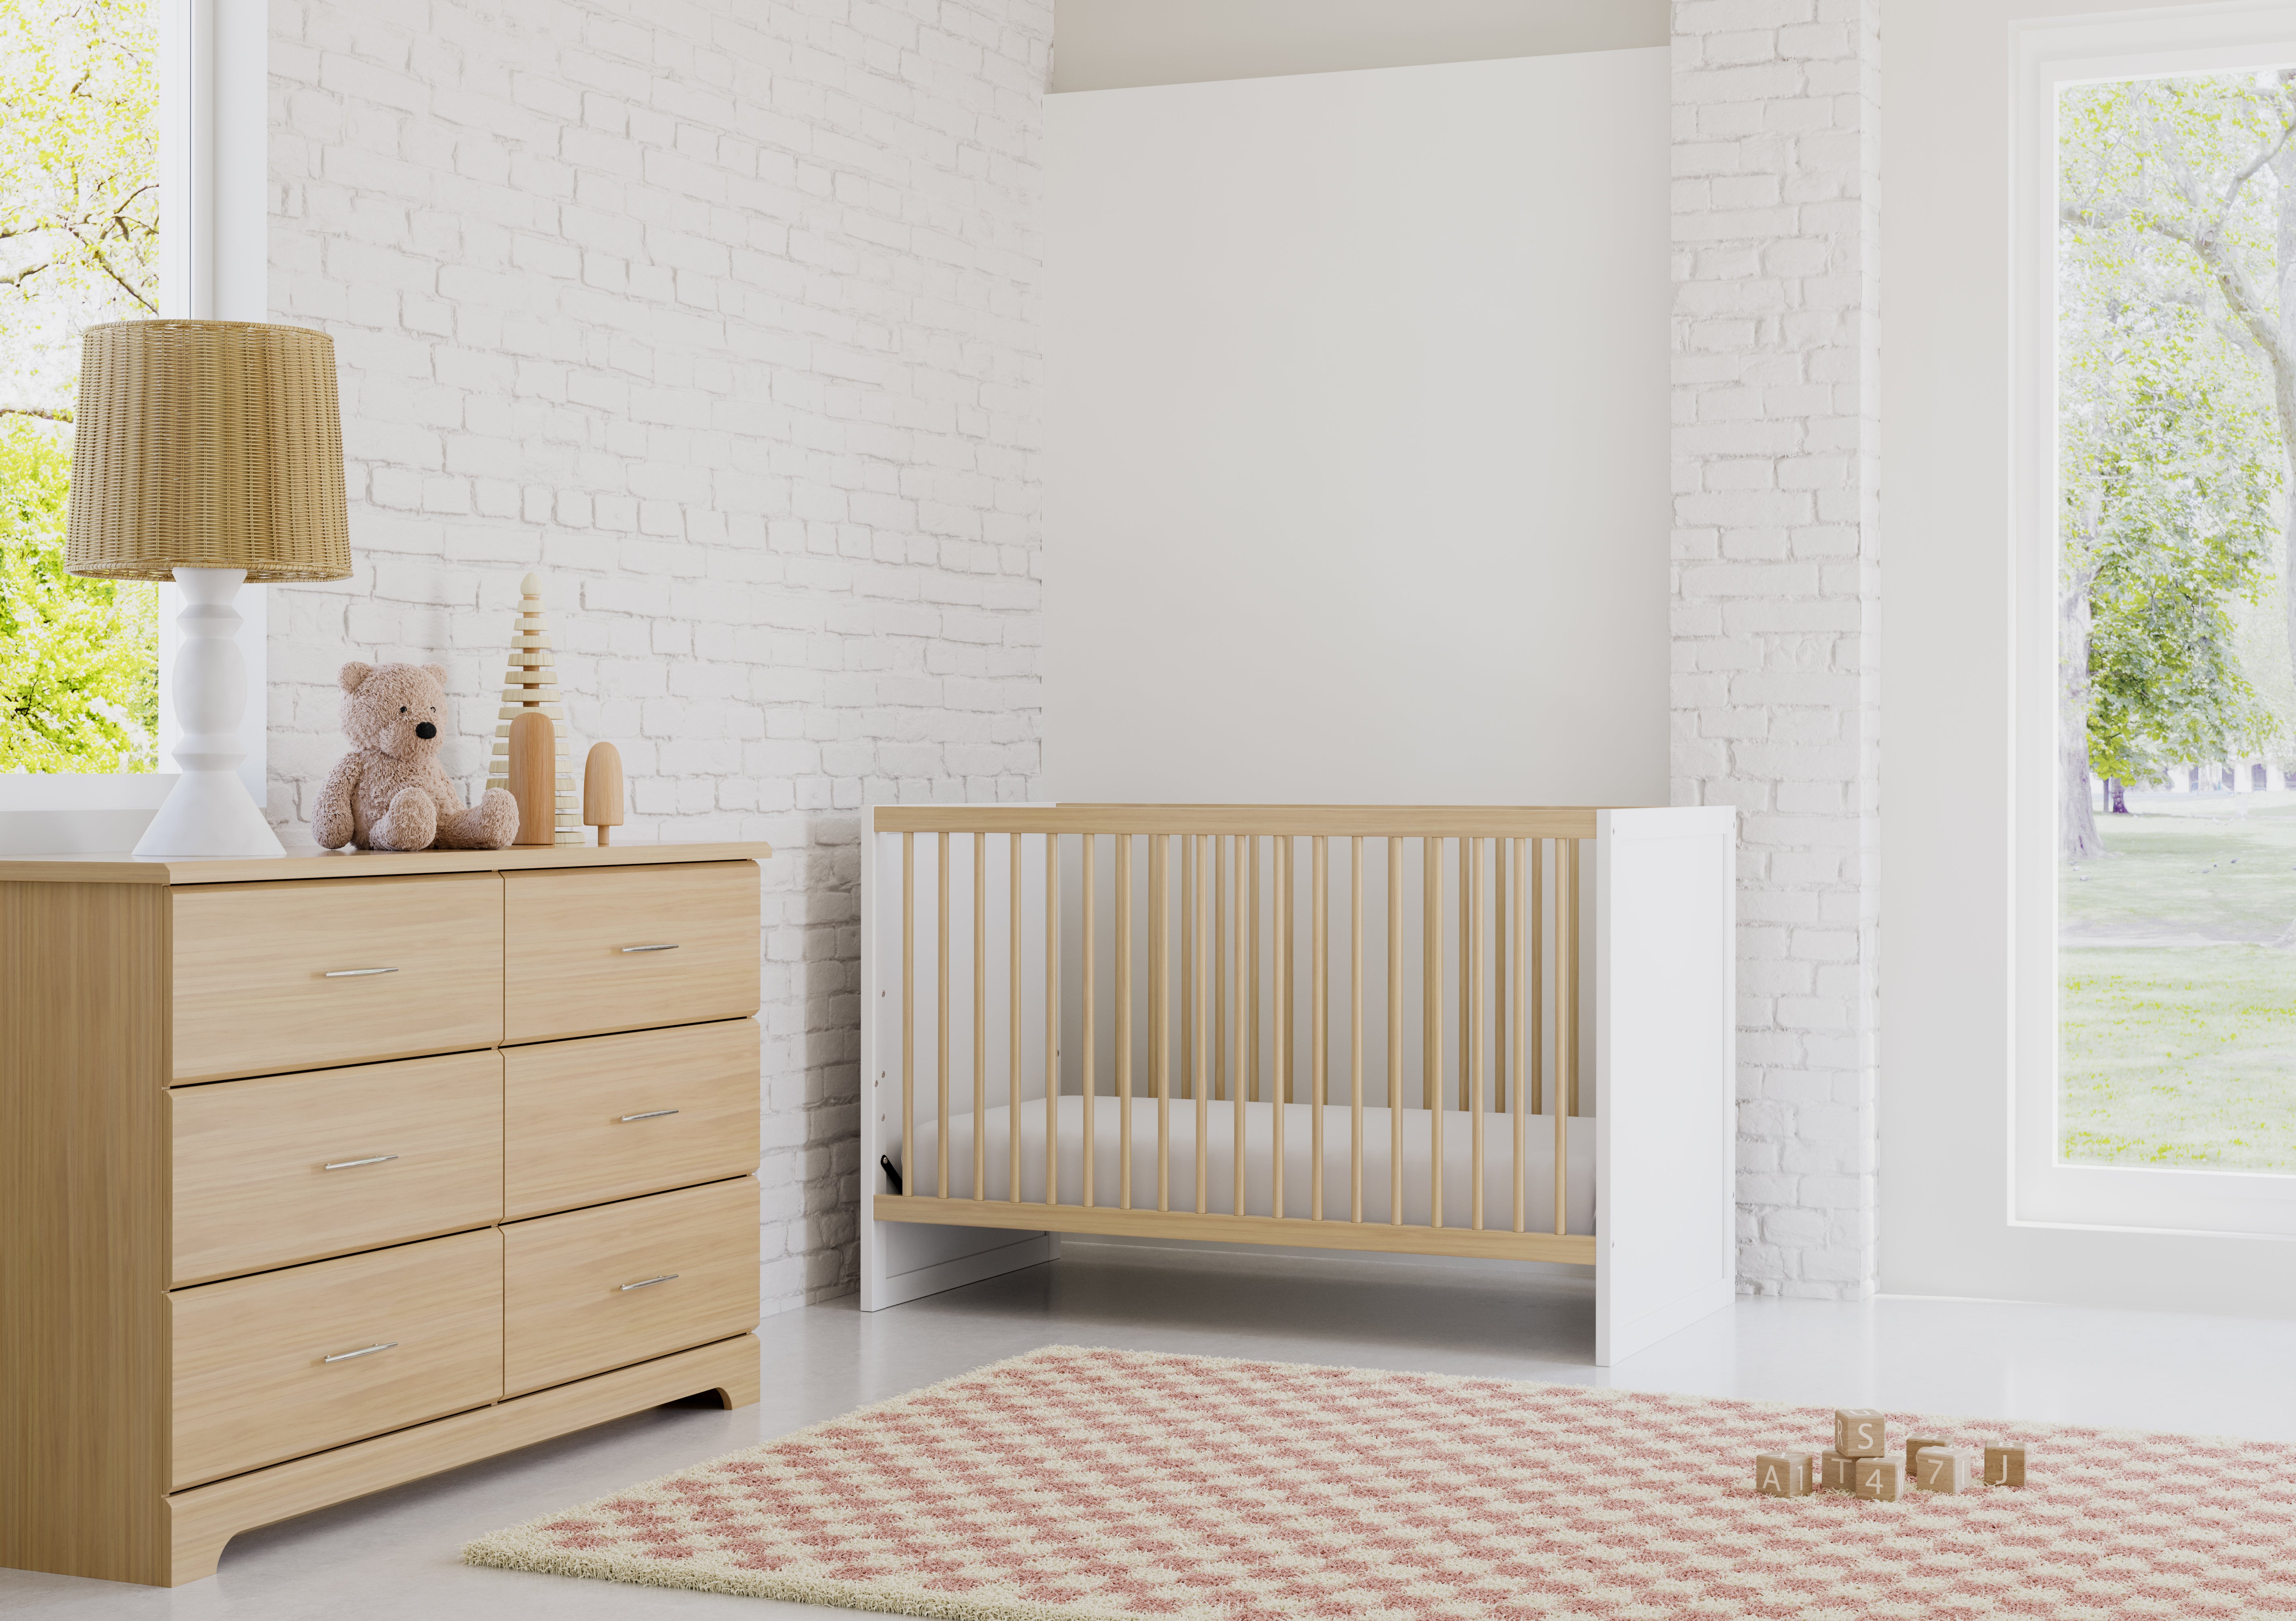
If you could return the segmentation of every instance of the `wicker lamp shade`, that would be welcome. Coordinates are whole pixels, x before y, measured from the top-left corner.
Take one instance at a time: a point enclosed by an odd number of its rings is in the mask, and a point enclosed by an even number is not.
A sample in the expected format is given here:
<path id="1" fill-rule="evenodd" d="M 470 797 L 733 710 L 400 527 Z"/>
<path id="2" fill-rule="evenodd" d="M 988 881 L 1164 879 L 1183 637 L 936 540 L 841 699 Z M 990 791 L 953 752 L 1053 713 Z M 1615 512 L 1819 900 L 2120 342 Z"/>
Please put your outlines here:
<path id="1" fill-rule="evenodd" d="M 300 327 L 219 321 L 155 320 L 100 324 L 86 330 L 70 484 L 67 567 L 77 575 L 164 580 L 177 567 L 244 570 L 249 583 L 341 578 L 351 573 L 334 351 L 329 335 Z"/>

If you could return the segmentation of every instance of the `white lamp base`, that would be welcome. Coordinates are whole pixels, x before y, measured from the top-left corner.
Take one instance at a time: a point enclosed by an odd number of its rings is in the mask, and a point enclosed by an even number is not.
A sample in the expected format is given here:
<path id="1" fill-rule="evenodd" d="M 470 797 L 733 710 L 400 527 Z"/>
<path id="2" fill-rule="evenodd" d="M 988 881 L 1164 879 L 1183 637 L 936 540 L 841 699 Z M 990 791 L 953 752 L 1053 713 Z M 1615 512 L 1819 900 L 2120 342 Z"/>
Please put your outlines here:
<path id="1" fill-rule="evenodd" d="M 178 568 L 172 572 L 184 603 L 176 619 L 181 637 L 172 680 L 176 715 L 184 734 L 171 754 L 183 773 L 135 848 L 138 856 L 186 857 L 277 857 L 284 849 L 236 772 L 245 753 L 237 734 L 245 706 L 247 671 L 234 638 L 242 620 L 232 603 L 246 575 L 239 569 Z"/>

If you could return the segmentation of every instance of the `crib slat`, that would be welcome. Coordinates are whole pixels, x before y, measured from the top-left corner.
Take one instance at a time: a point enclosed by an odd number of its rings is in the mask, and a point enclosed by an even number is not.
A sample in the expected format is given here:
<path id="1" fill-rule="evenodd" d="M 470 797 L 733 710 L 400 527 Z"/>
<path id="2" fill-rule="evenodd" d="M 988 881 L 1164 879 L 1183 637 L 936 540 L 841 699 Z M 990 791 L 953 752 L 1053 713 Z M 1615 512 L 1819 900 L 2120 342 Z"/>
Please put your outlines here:
<path id="1" fill-rule="evenodd" d="M 1359 836 L 1350 837 L 1350 1196 L 1349 1222 L 1363 1222 L 1364 1079 L 1363 1046 L 1364 1017 L 1363 1011 L 1364 945 L 1363 907 L 1363 839 Z"/>
<path id="2" fill-rule="evenodd" d="M 1230 843 L 1235 878 L 1231 926 L 1234 932 L 1233 948 L 1228 957 L 1228 972 L 1233 981 L 1229 1003 L 1234 1011 L 1228 1034 L 1234 1049 L 1230 1058 L 1229 1086 L 1234 1115 L 1233 1161 L 1234 1185 L 1233 1211 L 1238 1217 L 1246 1214 L 1246 1133 L 1247 1108 L 1244 1079 L 1244 1055 L 1243 983 L 1247 969 L 1244 936 L 1243 835 L 1231 835 Z M 1256 973 L 1256 959 L 1250 966 Z"/>
<path id="3" fill-rule="evenodd" d="M 1492 1066 L 1495 1111 L 1503 1114 L 1507 1112 L 1511 1074 L 1507 1060 L 1510 1002 L 1508 992 L 1510 841 L 1501 836 L 1492 839 L 1493 877 L 1492 893 L 1493 922 L 1491 931 L 1493 957 L 1492 992 Z"/>
<path id="4" fill-rule="evenodd" d="M 1009 942 L 1008 1165 L 1009 1201 L 1018 1203 L 1021 1198 L 1021 1119 L 1022 994 L 1022 893 L 1021 834 L 1009 835 L 1009 865 L 1010 870 L 1008 920 Z"/>
<path id="5" fill-rule="evenodd" d="M 1169 1209 L 1169 1113 L 1170 1093 L 1169 1034 L 1169 837 L 1154 834 L 1149 843 L 1149 889 L 1151 909 L 1149 919 L 1151 1041 L 1150 1052 L 1156 1107 L 1155 1176 L 1158 1210 Z"/>
<path id="6" fill-rule="evenodd" d="M 1329 1087 L 1328 1061 L 1328 839 L 1320 834 L 1311 839 L 1311 1220 L 1323 1220 L 1324 1183 L 1324 1112 Z"/>
<path id="7" fill-rule="evenodd" d="M 1059 834 L 1046 835 L 1045 1007 L 1046 1204 L 1058 1204 L 1058 1103 L 1062 1090 L 1062 1068 L 1059 1044 L 1061 1016 L 1060 975 L 1061 942 L 1059 889 Z"/>
<path id="8" fill-rule="evenodd" d="M 1115 1054 L 1119 1114 L 1119 1207 L 1132 1208 L 1132 835 L 1117 835 L 1115 874 L 1115 941 L 1116 964 Z"/>
<path id="9" fill-rule="evenodd" d="M 1527 847 L 1529 886 L 1526 942 L 1529 958 L 1528 967 L 1529 995 L 1525 1010 L 1530 1070 L 1526 1078 L 1530 1093 L 1529 1109 L 1535 1114 L 1545 1113 L 1546 1032 L 1544 1006 L 1546 989 L 1545 877 L 1547 840 L 1531 839 Z"/>
<path id="10" fill-rule="evenodd" d="M 1193 1082 L 1192 1096 L 1195 1105 L 1195 1157 L 1193 1183 L 1198 1214 L 1208 1212 L 1208 1114 L 1210 1093 L 1210 1063 L 1209 1005 L 1210 961 L 1206 912 L 1210 898 L 1205 873 L 1207 860 L 1218 842 L 1214 835 L 1192 835 L 1191 842 L 1195 847 L 1195 902 L 1191 913 L 1193 972 L 1192 978 L 1193 1016 L 1189 1031 Z"/>
<path id="11" fill-rule="evenodd" d="M 1562 845 L 1568 860 L 1568 880 L 1564 889 L 1569 901 L 1568 936 L 1561 954 L 1570 967 L 1571 993 L 1565 1026 L 1569 1035 L 1564 1085 L 1568 1114 L 1574 1116 L 1581 1113 L 1579 997 L 1580 993 L 1581 858 L 1583 840 L 1565 840 Z"/>
<path id="12" fill-rule="evenodd" d="M 1387 1012 L 1387 1062 L 1384 1091 L 1390 1126 L 1390 1225 L 1403 1224 L 1403 944 L 1402 913 L 1403 838 L 1390 836 L 1387 842 L 1387 901 L 1385 919 Z"/>
<path id="13" fill-rule="evenodd" d="M 1188 1033 L 1193 1028 L 1195 973 L 1193 957 L 1195 942 L 1190 920 L 1193 917 L 1198 874 L 1195 868 L 1195 837 L 1184 835 L 1176 837 L 1180 852 L 1181 926 L 1179 932 L 1181 1029 L 1180 1098 L 1193 1098 L 1195 1082 L 1193 1041 Z"/>
<path id="14" fill-rule="evenodd" d="M 1228 934 L 1226 921 L 1228 908 L 1229 863 L 1234 837 L 1216 834 L 1210 836 L 1214 865 L 1212 903 L 1213 1066 L 1212 1094 L 1215 1099 L 1226 1100 L 1230 1079 L 1227 1058 L 1227 1033 L 1230 1007 L 1227 981 Z"/>
<path id="15" fill-rule="evenodd" d="M 915 966 L 914 894 L 915 880 L 915 834 L 902 834 L 902 1164 L 909 1175 L 903 1190 L 916 1181 L 914 1079 L 914 1075 Z"/>
<path id="16" fill-rule="evenodd" d="M 1443 1180 L 1444 1160 L 1442 1134 L 1444 1092 L 1443 1056 L 1443 880 L 1441 840 L 1431 836 L 1423 840 L 1423 1044 L 1422 1101 L 1431 1116 L 1431 1226 L 1443 1226 Z"/>
<path id="17" fill-rule="evenodd" d="M 1467 986 L 1462 1035 L 1463 1070 L 1472 1072 L 1471 1119 L 1471 1229 L 1480 1230 L 1484 1227 L 1485 1164 L 1484 1158 L 1487 1075 L 1483 1024 L 1484 983 L 1483 913 L 1483 853 L 1481 839 L 1464 839 L 1463 843 L 1463 876 L 1468 886 L 1462 905 L 1470 950 L 1462 958 L 1461 971 Z"/>
<path id="18" fill-rule="evenodd" d="M 949 1197 L 948 1161 L 950 994 L 950 925 L 949 833 L 939 834 L 937 874 L 938 881 L 938 1064 L 936 1197 Z"/>
<path id="19" fill-rule="evenodd" d="M 1251 1101 L 1259 1101 L 1260 1090 L 1261 997 L 1260 898 L 1259 841 L 1258 835 L 1248 835 L 1244 841 L 1250 871 L 1240 901 L 1249 911 L 1248 970 L 1250 1007 L 1247 1050 L 1249 1069 L 1248 1096 Z"/>
<path id="20" fill-rule="evenodd" d="M 1526 1217 L 1526 1157 L 1527 1152 L 1525 1097 L 1528 1088 L 1526 1033 L 1529 995 L 1524 931 L 1529 918 L 1526 905 L 1525 868 L 1529 856 L 1522 840 L 1513 840 L 1512 926 L 1513 976 L 1512 985 L 1516 1016 L 1511 1027 L 1513 1040 L 1510 1053 L 1514 1084 L 1511 1098 L 1513 1136 L 1513 1189 L 1512 1208 L 1514 1232 L 1524 1232 Z"/>
<path id="21" fill-rule="evenodd" d="M 1095 874 L 1097 835 L 1083 834 L 1080 843 L 1080 928 L 1081 1024 L 1080 1086 L 1082 1117 L 1082 1158 L 1080 1169 L 1080 1200 L 1085 1208 L 1094 1207 L 1096 1148 L 1095 1116 L 1097 1085 L 1096 1069 Z"/>
<path id="22" fill-rule="evenodd" d="M 1556 1235 L 1568 1231 L 1567 1161 L 1568 1123 L 1576 1086 L 1571 1060 L 1575 1054 L 1577 952 L 1575 877 L 1577 850 L 1575 840 L 1558 840 L 1555 971 L 1556 996 L 1555 1018 L 1556 1066 L 1550 1089 L 1554 1135 L 1554 1216 Z"/>
<path id="23" fill-rule="evenodd" d="M 1471 970 L 1471 949 L 1470 934 L 1473 914 L 1470 901 L 1470 847 L 1475 841 L 1464 835 L 1458 839 L 1457 885 L 1460 937 L 1456 961 L 1459 978 L 1458 1031 L 1459 1058 L 1457 1080 L 1460 1111 L 1471 1109 L 1471 1068 L 1469 1054 L 1472 1045 L 1472 1000 L 1475 978 Z"/>
<path id="24" fill-rule="evenodd" d="M 1273 1026 L 1273 1074 L 1270 1085 L 1273 1155 L 1271 1213 L 1277 1217 L 1284 1216 L 1284 1145 L 1285 1107 L 1291 1097 L 1291 1046 L 1293 998 L 1292 967 L 1292 900 L 1290 886 L 1294 853 L 1291 838 L 1279 835 L 1269 841 L 1273 860 L 1271 907 L 1272 945 L 1276 977 Z"/>
<path id="25" fill-rule="evenodd" d="M 971 966 L 973 992 L 972 1115 L 972 1197 L 985 1200 L 985 1082 L 987 1022 L 986 922 L 987 833 L 973 834 L 973 882 L 971 900 L 973 919 L 973 945 Z"/>

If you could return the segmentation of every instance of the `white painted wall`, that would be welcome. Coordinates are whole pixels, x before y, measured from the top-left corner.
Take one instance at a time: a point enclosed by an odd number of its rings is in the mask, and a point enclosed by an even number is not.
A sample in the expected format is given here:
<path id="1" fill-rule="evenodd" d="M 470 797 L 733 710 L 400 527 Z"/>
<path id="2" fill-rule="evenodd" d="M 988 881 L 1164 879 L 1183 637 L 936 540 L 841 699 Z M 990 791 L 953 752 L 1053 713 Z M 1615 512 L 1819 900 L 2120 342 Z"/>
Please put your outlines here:
<path id="1" fill-rule="evenodd" d="M 1062 95 L 1047 100 L 1046 789 L 1070 800 L 1663 803 L 1667 787 L 1668 55 L 1647 49 Z"/>

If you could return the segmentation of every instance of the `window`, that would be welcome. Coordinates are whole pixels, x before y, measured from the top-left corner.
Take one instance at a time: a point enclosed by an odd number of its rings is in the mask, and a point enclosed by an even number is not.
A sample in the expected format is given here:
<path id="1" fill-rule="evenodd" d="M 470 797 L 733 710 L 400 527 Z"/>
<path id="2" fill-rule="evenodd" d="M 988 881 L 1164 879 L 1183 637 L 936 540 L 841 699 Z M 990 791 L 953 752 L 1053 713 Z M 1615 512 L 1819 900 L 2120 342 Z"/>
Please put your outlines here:
<path id="1" fill-rule="evenodd" d="M 90 324 L 160 314 L 160 36 L 154 0 L 0 0 L 0 773 L 151 773 L 158 762 L 160 724 L 159 588 L 73 577 L 63 567 L 65 515 L 80 333 Z"/>
<path id="2" fill-rule="evenodd" d="M 2062 26 L 2027 40 L 2019 135 L 2021 493 L 2018 955 L 2014 1215 L 2025 1221 L 2233 1232 L 2296 1234 L 2296 670 L 2289 629 L 2290 458 L 2296 432 L 2275 407 L 2296 387 L 2296 337 L 2283 337 L 2280 290 L 2296 275 L 2296 238 L 2281 226 L 2283 187 L 2296 218 L 2296 7 L 2265 4 Z"/>

